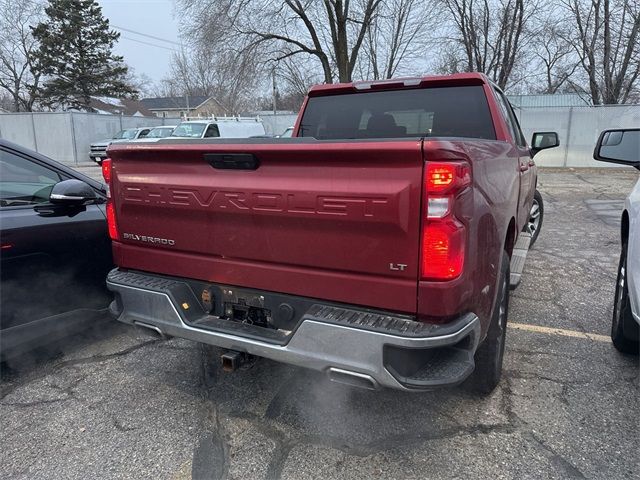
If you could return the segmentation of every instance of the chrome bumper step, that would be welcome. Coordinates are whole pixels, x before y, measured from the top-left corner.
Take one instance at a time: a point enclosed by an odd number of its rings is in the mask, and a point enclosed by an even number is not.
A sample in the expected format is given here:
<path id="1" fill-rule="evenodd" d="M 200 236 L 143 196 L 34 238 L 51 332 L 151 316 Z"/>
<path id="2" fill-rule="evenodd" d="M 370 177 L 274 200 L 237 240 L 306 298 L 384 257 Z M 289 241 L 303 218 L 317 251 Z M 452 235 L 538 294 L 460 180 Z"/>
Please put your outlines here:
<path id="1" fill-rule="evenodd" d="M 174 336 L 326 372 L 330 379 L 346 383 L 381 386 L 405 390 L 426 390 L 460 383 L 473 371 L 475 351 L 480 339 L 480 322 L 475 314 L 469 313 L 445 325 L 424 324 L 408 317 L 361 309 L 315 303 L 305 312 L 296 328 L 287 335 L 281 335 L 279 331 L 253 326 L 207 314 L 197 300 L 187 281 L 142 273 L 115 269 L 108 276 L 107 287 L 117 295 L 111 309 L 121 322 L 152 327 L 164 335 Z"/>

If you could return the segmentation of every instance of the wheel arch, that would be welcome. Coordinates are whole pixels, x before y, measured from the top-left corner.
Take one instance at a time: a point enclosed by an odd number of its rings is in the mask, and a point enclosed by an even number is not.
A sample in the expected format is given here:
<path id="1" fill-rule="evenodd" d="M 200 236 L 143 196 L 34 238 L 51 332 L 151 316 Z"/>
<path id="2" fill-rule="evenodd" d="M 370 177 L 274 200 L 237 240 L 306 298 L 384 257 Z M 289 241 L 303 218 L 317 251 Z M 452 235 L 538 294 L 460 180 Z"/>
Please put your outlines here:
<path id="1" fill-rule="evenodd" d="M 621 244 L 624 245 L 627 243 L 629 236 L 629 216 L 628 211 L 624 210 L 622 214 L 621 221 Z"/>
<path id="2" fill-rule="evenodd" d="M 516 226 L 516 221 L 514 217 L 511 217 L 506 233 L 504 244 L 504 249 L 511 259 L 511 257 L 514 248 L 517 237 Z"/>

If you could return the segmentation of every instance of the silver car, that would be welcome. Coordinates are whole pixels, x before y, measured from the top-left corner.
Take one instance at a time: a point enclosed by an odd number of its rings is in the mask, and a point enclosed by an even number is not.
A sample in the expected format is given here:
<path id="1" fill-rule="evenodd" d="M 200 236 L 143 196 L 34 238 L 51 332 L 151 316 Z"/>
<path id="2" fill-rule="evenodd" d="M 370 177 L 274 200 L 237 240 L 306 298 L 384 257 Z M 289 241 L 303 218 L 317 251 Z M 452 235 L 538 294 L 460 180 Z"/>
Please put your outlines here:
<path id="1" fill-rule="evenodd" d="M 89 157 L 94 161 L 100 165 L 107 155 L 106 154 L 107 147 L 113 142 L 120 142 L 133 140 L 146 137 L 149 133 L 152 127 L 141 127 L 137 128 L 131 128 L 122 130 L 115 134 L 112 138 L 103 140 L 97 142 L 91 143 Z"/>
<path id="2" fill-rule="evenodd" d="M 632 192 L 626 199 L 621 221 L 621 253 L 618 271 L 611 332 L 611 337 L 614 345 L 620 352 L 638 354 L 640 342 L 640 180 L 638 180 Z M 594 149 L 594 159 L 602 161 L 633 166 L 640 171 L 640 129 L 618 129 L 603 131 Z"/>

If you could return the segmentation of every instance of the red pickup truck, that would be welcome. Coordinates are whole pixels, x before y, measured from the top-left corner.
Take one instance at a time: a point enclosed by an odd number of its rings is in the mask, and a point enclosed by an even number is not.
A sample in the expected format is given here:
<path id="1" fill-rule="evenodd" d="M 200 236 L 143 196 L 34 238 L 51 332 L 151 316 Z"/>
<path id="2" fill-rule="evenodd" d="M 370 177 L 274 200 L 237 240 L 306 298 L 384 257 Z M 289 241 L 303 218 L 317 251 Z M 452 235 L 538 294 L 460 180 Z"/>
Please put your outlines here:
<path id="1" fill-rule="evenodd" d="M 525 232 L 536 188 L 535 153 L 559 144 L 555 132 L 536 133 L 529 148 L 505 95 L 482 74 L 459 75 L 316 86 L 309 91 L 291 139 L 167 139 L 154 143 L 112 144 L 107 152 L 112 161 L 102 163 L 111 194 L 107 210 L 116 268 L 106 280 L 116 299 L 111 308 L 120 321 L 148 328 L 164 335 L 182 337 L 229 350 L 222 359 L 230 366 L 243 355 L 255 355 L 326 372 L 332 380 L 367 388 L 388 387 L 406 390 L 423 390 L 460 383 L 473 373 L 468 383 L 481 392 L 490 392 L 500 381 L 510 283 L 517 284 L 531 236 Z"/>

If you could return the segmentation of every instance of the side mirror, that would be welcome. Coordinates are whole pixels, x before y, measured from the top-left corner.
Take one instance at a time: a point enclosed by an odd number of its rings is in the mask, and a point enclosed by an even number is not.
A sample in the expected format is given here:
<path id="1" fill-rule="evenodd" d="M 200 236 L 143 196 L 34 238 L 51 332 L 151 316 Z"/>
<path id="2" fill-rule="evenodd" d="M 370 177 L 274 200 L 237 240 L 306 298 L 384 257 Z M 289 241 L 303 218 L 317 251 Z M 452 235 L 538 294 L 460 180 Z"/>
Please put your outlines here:
<path id="1" fill-rule="evenodd" d="M 96 193 L 91 186 L 80 180 L 74 179 L 70 179 L 59 182 L 53 186 L 49 198 L 50 202 L 54 204 L 59 204 L 73 206 L 78 206 L 85 205 L 94 201 L 97 199 Z"/>
<path id="2" fill-rule="evenodd" d="M 552 148 L 558 147 L 560 145 L 558 136 L 556 132 L 535 132 L 532 137 L 531 146 L 532 157 L 542 150 Z"/>
<path id="3" fill-rule="evenodd" d="M 602 132 L 595 146 L 593 157 L 595 160 L 626 165 L 640 169 L 640 129 L 620 129 L 618 130 L 606 130 Z"/>

